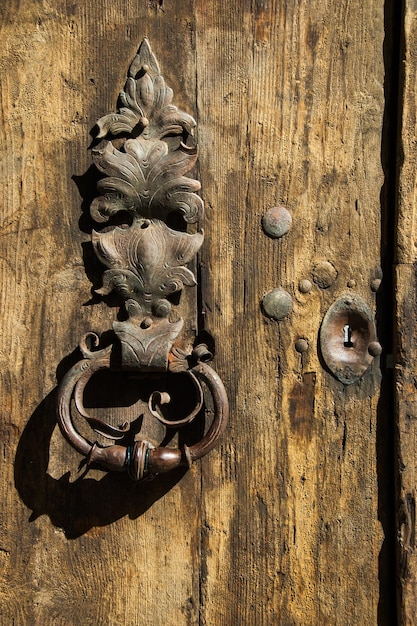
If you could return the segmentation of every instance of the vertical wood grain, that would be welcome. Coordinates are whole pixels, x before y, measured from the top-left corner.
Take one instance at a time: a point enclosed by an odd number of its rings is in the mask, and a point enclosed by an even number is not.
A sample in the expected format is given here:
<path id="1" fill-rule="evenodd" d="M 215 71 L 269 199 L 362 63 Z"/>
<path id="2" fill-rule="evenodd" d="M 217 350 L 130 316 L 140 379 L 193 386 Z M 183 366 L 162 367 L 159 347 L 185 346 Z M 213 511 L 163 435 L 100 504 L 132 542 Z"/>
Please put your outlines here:
<path id="1" fill-rule="evenodd" d="M 336 298 L 350 290 L 361 295 L 374 311 L 375 295 L 369 287 L 379 273 L 381 163 L 380 152 L 383 106 L 383 4 L 381 0 L 297 1 L 112 0 L 37 3 L 24 0 L 0 7 L 2 136 L 0 140 L 1 209 L 0 246 L 2 337 L 0 348 L 2 473 L 0 527 L 0 613 L 4 624 L 184 625 L 375 625 L 379 598 L 378 557 L 382 539 L 377 507 L 376 428 L 380 376 L 377 359 L 360 383 L 345 388 L 324 369 L 316 349 L 321 318 Z M 135 488 L 122 477 L 93 473 L 78 482 L 73 477 L 79 460 L 54 429 L 53 391 L 57 380 L 84 331 L 108 329 L 116 312 L 103 304 L 89 305 L 91 284 L 83 257 L 83 245 L 90 237 L 80 229 L 81 201 L 75 180 L 89 168 L 88 132 L 97 118 L 113 110 L 129 64 L 143 36 L 148 36 L 179 107 L 197 116 L 200 176 L 206 209 L 204 247 L 200 258 L 201 326 L 214 337 L 216 367 L 226 384 L 231 402 L 231 424 L 219 448 L 185 475 Z M 293 296 L 293 312 L 279 324 L 263 317 L 260 305 L 263 294 L 280 285 Z M 281 240 L 269 240 L 261 229 L 261 218 L 267 209 L 282 203 L 293 213 L 293 229 Z M 334 264 L 338 276 L 326 290 L 313 283 L 314 266 L 324 261 Z M 310 348 L 302 356 L 293 348 L 297 339 L 306 338 Z M 297 287 L 302 278 L 312 281 L 312 292 L 303 295 Z"/>
<path id="2" fill-rule="evenodd" d="M 216 341 L 216 365 L 226 380 L 232 403 L 230 430 L 214 461 L 207 459 L 203 466 L 202 624 L 376 624 L 379 597 L 378 558 L 383 536 L 377 512 L 376 424 L 380 374 L 377 361 L 359 384 L 345 387 L 324 370 L 317 353 L 318 334 L 323 315 L 339 295 L 350 291 L 360 294 L 374 311 L 376 298 L 369 285 L 379 275 L 380 193 L 383 180 L 380 159 L 383 107 L 383 3 L 371 2 L 230 2 L 219 11 L 215 3 L 197 2 L 197 75 L 203 192 L 210 225 L 202 258 L 204 320 Z M 280 285 L 293 296 L 293 312 L 279 324 L 263 317 L 259 306 L 264 293 Z M 261 230 L 261 218 L 267 209 L 282 203 L 293 213 L 293 228 L 281 241 L 268 239 Z M 338 277 L 326 290 L 313 283 L 314 266 L 324 261 L 334 265 Z M 308 340 L 309 350 L 301 356 L 293 347 L 299 337 Z M 299 292 L 298 283 L 308 278 L 314 286 L 309 294 Z"/>
<path id="3" fill-rule="evenodd" d="M 416 151 L 415 138 L 417 130 L 416 114 L 417 90 L 416 84 L 417 70 L 416 56 L 417 44 L 417 4 L 407 0 L 404 5 L 402 66 L 401 70 L 402 88 L 399 161 L 397 234 L 395 277 L 396 314 L 395 355 L 397 439 L 396 440 L 397 500 L 396 505 L 398 543 L 397 547 L 398 585 L 398 623 L 402 626 L 414 624 L 417 606 L 417 563 L 415 538 L 416 534 L 416 512 L 417 452 L 416 439 L 417 435 L 416 420 L 417 416 L 416 383 L 417 310 L 416 305 L 417 286 L 416 281 L 417 254 L 416 185 Z"/>
<path id="4" fill-rule="evenodd" d="M 193 36 L 193 2 L 62 2 L 36 2 L 26 0 L 1 5 L 0 18 L 2 45 L 1 65 L 1 199 L 0 247 L 2 332 L 1 351 L 1 425 L 2 459 L 0 545 L 0 620 L 2 624 L 102 624 L 195 624 L 198 618 L 199 592 L 199 470 L 141 487 L 130 484 L 126 476 L 106 476 L 96 471 L 77 481 L 77 465 L 80 460 L 54 428 L 54 386 L 69 364 L 69 356 L 86 330 L 107 331 L 117 312 L 103 303 L 91 305 L 91 261 L 84 264 L 83 252 L 90 233 L 83 232 L 82 201 L 76 183 L 90 166 L 89 131 L 100 116 L 113 111 L 129 65 L 143 37 L 149 37 L 169 86 L 173 87 L 176 105 L 195 115 L 195 66 Z"/>

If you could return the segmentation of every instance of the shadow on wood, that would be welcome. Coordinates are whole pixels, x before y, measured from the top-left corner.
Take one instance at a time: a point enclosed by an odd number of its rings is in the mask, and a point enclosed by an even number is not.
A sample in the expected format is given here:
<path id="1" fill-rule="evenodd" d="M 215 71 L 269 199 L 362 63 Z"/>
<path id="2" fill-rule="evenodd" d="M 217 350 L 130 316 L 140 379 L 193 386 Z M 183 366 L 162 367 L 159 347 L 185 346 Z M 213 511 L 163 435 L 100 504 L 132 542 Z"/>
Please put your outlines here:
<path id="1" fill-rule="evenodd" d="M 77 538 L 96 526 L 104 526 L 112 523 L 126 515 L 133 519 L 138 517 L 150 508 L 154 502 L 165 495 L 185 474 L 186 468 L 156 477 L 148 482 L 133 483 L 126 474 L 106 474 L 99 480 L 88 478 L 85 474 L 73 482 L 69 482 L 69 471 L 59 479 L 53 478 L 48 472 L 50 440 L 56 426 L 55 409 L 56 388 L 39 405 L 30 418 L 20 439 L 15 460 L 15 485 L 25 505 L 33 511 L 29 521 L 33 521 L 46 513 L 55 526 L 63 529 L 68 540 Z"/>

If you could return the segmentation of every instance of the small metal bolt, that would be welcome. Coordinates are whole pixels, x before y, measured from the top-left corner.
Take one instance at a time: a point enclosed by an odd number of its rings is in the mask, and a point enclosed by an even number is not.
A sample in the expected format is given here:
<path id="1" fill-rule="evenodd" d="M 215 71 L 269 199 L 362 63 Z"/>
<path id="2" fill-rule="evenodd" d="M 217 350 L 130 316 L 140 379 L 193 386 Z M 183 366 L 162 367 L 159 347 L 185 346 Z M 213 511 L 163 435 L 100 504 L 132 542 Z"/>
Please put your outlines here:
<path id="1" fill-rule="evenodd" d="M 292 225 L 292 217 L 289 211 L 284 206 L 277 206 L 268 210 L 262 219 L 262 227 L 267 235 L 272 238 L 280 238 L 288 232 Z"/>
<path id="2" fill-rule="evenodd" d="M 374 341 L 369 344 L 368 349 L 369 354 L 374 357 L 380 356 L 382 352 L 382 347 L 378 341 Z"/>
<path id="3" fill-rule="evenodd" d="M 308 350 L 309 346 L 308 342 L 306 339 L 302 338 L 300 339 L 298 339 L 295 343 L 295 348 L 297 352 L 302 353 L 306 352 Z"/>
<path id="4" fill-rule="evenodd" d="M 316 264 L 312 271 L 313 280 L 321 289 L 325 289 L 329 287 L 333 284 L 339 274 L 333 264 L 327 261 L 323 261 Z"/>
<path id="5" fill-rule="evenodd" d="M 312 288 L 312 284 L 310 280 L 306 279 L 301 279 L 298 286 L 300 292 L 305 294 L 310 292 Z"/>
<path id="6" fill-rule="evenodd" d="M 157 301 L 153 307 L 153 311 L 156 316 L 161 318 L 168 317 L 171 311 L 171 305 L 169 301 L 165 299 L 160 299 L 162 300 Z"/>
<path id="7" fill-rule="evenodd" d="M 287 316 L 292 310 L 292 297 L 288 292 L 280 288 L 276 288 L 264 295 L 262 302 L 263 313 L 268 317 L 277 320 L 281 320 Z"/>
<path id="8" fill-rule="evenodd" d="M 371 290 L 376 293 L 377 292 L 379 291 L 381 286 L 382 280 L 379 278 L 375 278 L 375 279 L 371 281 Z"/>
<path id="9" fill-rule="evenodd" d="M 141 325 L 142 328 L 145 329 L 149 328 L 152 324 L 153 322 L 152 318 L 148 317 L 145 317 L 142 322 Z"/>

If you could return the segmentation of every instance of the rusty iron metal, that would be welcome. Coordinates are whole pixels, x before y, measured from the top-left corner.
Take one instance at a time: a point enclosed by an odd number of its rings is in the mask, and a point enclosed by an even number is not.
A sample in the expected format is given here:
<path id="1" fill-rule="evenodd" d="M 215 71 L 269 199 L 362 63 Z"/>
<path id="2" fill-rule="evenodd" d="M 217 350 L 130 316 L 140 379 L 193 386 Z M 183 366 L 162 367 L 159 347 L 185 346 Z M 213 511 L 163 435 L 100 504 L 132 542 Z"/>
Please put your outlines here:
<path id="1" fill-rule="evenodd" d="M 299 338 L 295 343 L 295 350 L 299 353 L 301 354 L 307 352 L 309 348 L 309 344 L 308 341 L 304 338 Z"/>
<path id="2" fill-rule="evenodd" d="M 110 346 L 99 348 L 100 338 L 94 333 L 86 333 L 79 345 L 83 357 L 63 378 L 57 393 L 57 418 L 62 433 L 69 443 L 92 464 L 104 470 L 125 471 L 135 480 L 190 464 L 211 450 L 223 432 L 228 419 L 228 400 L 222 381 L 207 362 L 212 356 L 204 344 L 185 350 L 179 340 L 184 323 L 172 309 L 179 298 L 171 298 L 186 286 L 196 286 L 195 275 L 186 265 L 195 257 L 203 242 L 203 230 L 187 233 L 187 225 L 199 222 L 203 214 L 203 201 L 196 193 L 200 188 L 200 182 L 185 175 L 196 165 L 197 151 L 192 134 L 196 124 L 195 120 L 172 104 L 173 91 L 166 85 L 148 41 L 144 39 L 128 71 L 128 78 L 119 99 L 121 105 L 117 112 L 101 117 L 93 130 L 98 143 L 92 151 L 93 162 L 103 176 L 97 183 L 98 194 L 90 206 L 91 217 L 98 223 L 105 222 L 118 213 L 129 215 L 129 223 L 91 232 L 94 253 L 105 267 L 101 287 L 95 291 L 103 297 L 115 291 L 124 301 L 124 320 L 113 322 L 114 340 Z M 132 430 L 129 422 L 115 426 L 88 414 L 83 401 L 85 387 L 97 371 L 112 369 L 116 360 L 118 369 L 145 374 L 168 373 L 173 376 L 182 371 L 191 381 L 196 395 L 194 408 L 184 417 L 166 420 L 161 407 L 172 400 L 166 392 L 153 391 L 148 400 L 148 413 L 167 428 L 179 428 L 193 421 L 204 408 L 208 394 L 214 407 L 214 419 L 200 442 L 188 447 L 184 444 L 181 448 L 155 447 L 138 434 L 132 445 L 102 445 L 83 436 L 77 429 L 71 416 L 71 401 L 93 431 L 115 441 L 124 439 Z M 178 228 L 173 228 L 171 215 L 179 214 Z"/>
<path id="3" fill-rule="evenodd" d="M 377 340 L 376 329 L 373 315 L 369 307 L 364 300 L 355 294 L 349 293 L 338 298 L 328 310 L 323 320 L 320 331 L 320 347 L 323 358 L 330 372 L 346 386 L 356 382 L 362 377 L 373 361 L 374 357 L 379 356 L 383 350 Z"/>
<path id="4" fill-rule="evenodd" d="M 203 381 L 213 402 L 214 417 L 208 431 L 199 442 L 190 446 L 184 445 L 180 448 L 154 447 L 144 439 L 138 439 L 131 447 L 116 444 L 104 446 L 85 438 L 76 428 L 71 413 L 71 400 L 78 386 L 82 381 L 82 390 L 78 390 L 80 406 L 82 406 L 82 391 L 87 383 L 97 371 L 111 369 L 109 349 L 96 351 L 94 358 L 85 358 L 75 364 L 64 377 L 59 387 L 57 409 L 58 421 L 62 434 L 77 451 L 88 459 L 88 463 L 105 470 L 121 472 L 126 471 L 135 480 L 141 480 L 151 475 L 162 473 L 184 466 L 188 466 L 194 461 L 202 457 L 212 450 L 224 431 L 228 418 L 228 400 L 226 391 L 220 378 L 213 368 L 203 361 L 197 361 L 186 373 L 192 380 L 198 391 L 196 407 L 190 416 L 176 422 L 164 420 L 164 424 L 175 427 L 190 423 L 202 407 L 204 395 L 201 385 Z M 129 424 L 125 425 L 119 432 L 111 430 L 113 427 L 93 418 L 89 418 L 84 409 L 84 415 L 93 429 L 113 439 L 121 438 L 129 432 Z M 161 416 L 156 413 L 155 418 L 162 422 Z"/>
<path id="5" fill-rule="evenodd" d="M 262 301 L 262 310 L 265 316 L 278 321 L 283 319 L 289 315 L 292 309 L 293 300 L 290 294 L 282 288 L 275 288 L 264 295 Z"/>
<path id="6" fill-rule="evenodd" d="M 334 265 L 328 261 L 322 261 L 317 263 L 314 267 L 312 271 L 312 277 L 314 282 L 319 288 L 324 289 L 328 289 L 336 280 L 338 276 L 338 272 Z"/>
<path id="7" fill-rule="evenodd" d="M 269 209 L 262 218 L 262 226 L 265 233 L 270 237 L 275 239 L 280 238 L 287 234 L 291 228 L 292 224 L 292 215 L 285 206 L 277 206 Z"/>
<path id="8" fill-rule="evenodd" d="M 301 279 L 299 282 L 298 288 L 301 293 L 306 294 L 311 292 L 313 286 L 310 280 L 306 279 Z"/>

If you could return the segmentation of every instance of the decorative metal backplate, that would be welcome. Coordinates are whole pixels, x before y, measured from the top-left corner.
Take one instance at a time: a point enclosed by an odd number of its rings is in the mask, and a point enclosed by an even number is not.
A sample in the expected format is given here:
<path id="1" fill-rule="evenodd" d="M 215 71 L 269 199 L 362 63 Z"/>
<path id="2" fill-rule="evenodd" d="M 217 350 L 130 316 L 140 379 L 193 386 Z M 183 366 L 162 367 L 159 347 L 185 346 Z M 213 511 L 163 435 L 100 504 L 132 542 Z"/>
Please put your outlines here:
<path id="1" fill-rule="evenodd" d="M 201 345 L 187 352 L 178 341 L 184 321 L 173 311 L 177 300 L 174 296 L 186 286 L 196 286 L 195 276 L 187 266 L 203 244 L 203 231 L 187 233 L 187 225 L 199 222 L 203 214 L 203 201 L 197 194 L 201 183 L 187 175 L 196 164 L 197 149 L 192 136 L 196 121 L 172 104 L 173 92 L 165 83 L 149 44 L 145 38 L 130 66 L 124 90 L 120 94 L 120 107 L 117 112 L 100 118 L 95 128 L 99 145 L 92 150 L 93 162 L 103 176 L 97 184 L 98 194 L 90 206 L 90 215 L 98 223 L 105 222 L 120 212 L 128 216 L 129 223 L 102 231 L 92 230 L 92 243 L 96 256 L 106 268 L 98 294 L 105 296 L 115 291 L 123 300 L 125 319 L 113 323 L 114 343 L 106 348 L 92 350 L 89 342 L 98 349 L 99 337 L 90 332 L 79 342 L 83 357 L 65 376 L 58 390 L 58 422 L 64 436 L 88 461 L 104 469 L 126 471 L 136 480 L 183 465 L 187 465 L 213 448 L 226 425 L 228 410 L 227 396 L 220 378 L 206 362 L 211 356 L 206 347 Z M 133 444 L 103 446 L 85 439 L 75 427 L 71 412 L 72 396 L 80 415 L 84 417 L 92 429 L 114 440 L 121 439 L 129 432 L 130 424 L 117 427 L 89 416 L 83 405 L 84 387 L 97 370 L 113 368 L 118 353 L 118 368 L 144 373 L 185 372 L 190 378 L 196 393 L 196 404 L 190 415 L 168 422 L 164 418 L 159 406 L 171 399 L 163 393 L 153 391 L 148 402 L 151 415 L 169 427 L 180 427 L 191 422 L 205 403 L 202 381 L 211 396 L 215 415 L 209 430 L 199 443 L 179 449 L 155 446 L 137 437 Z"/>

